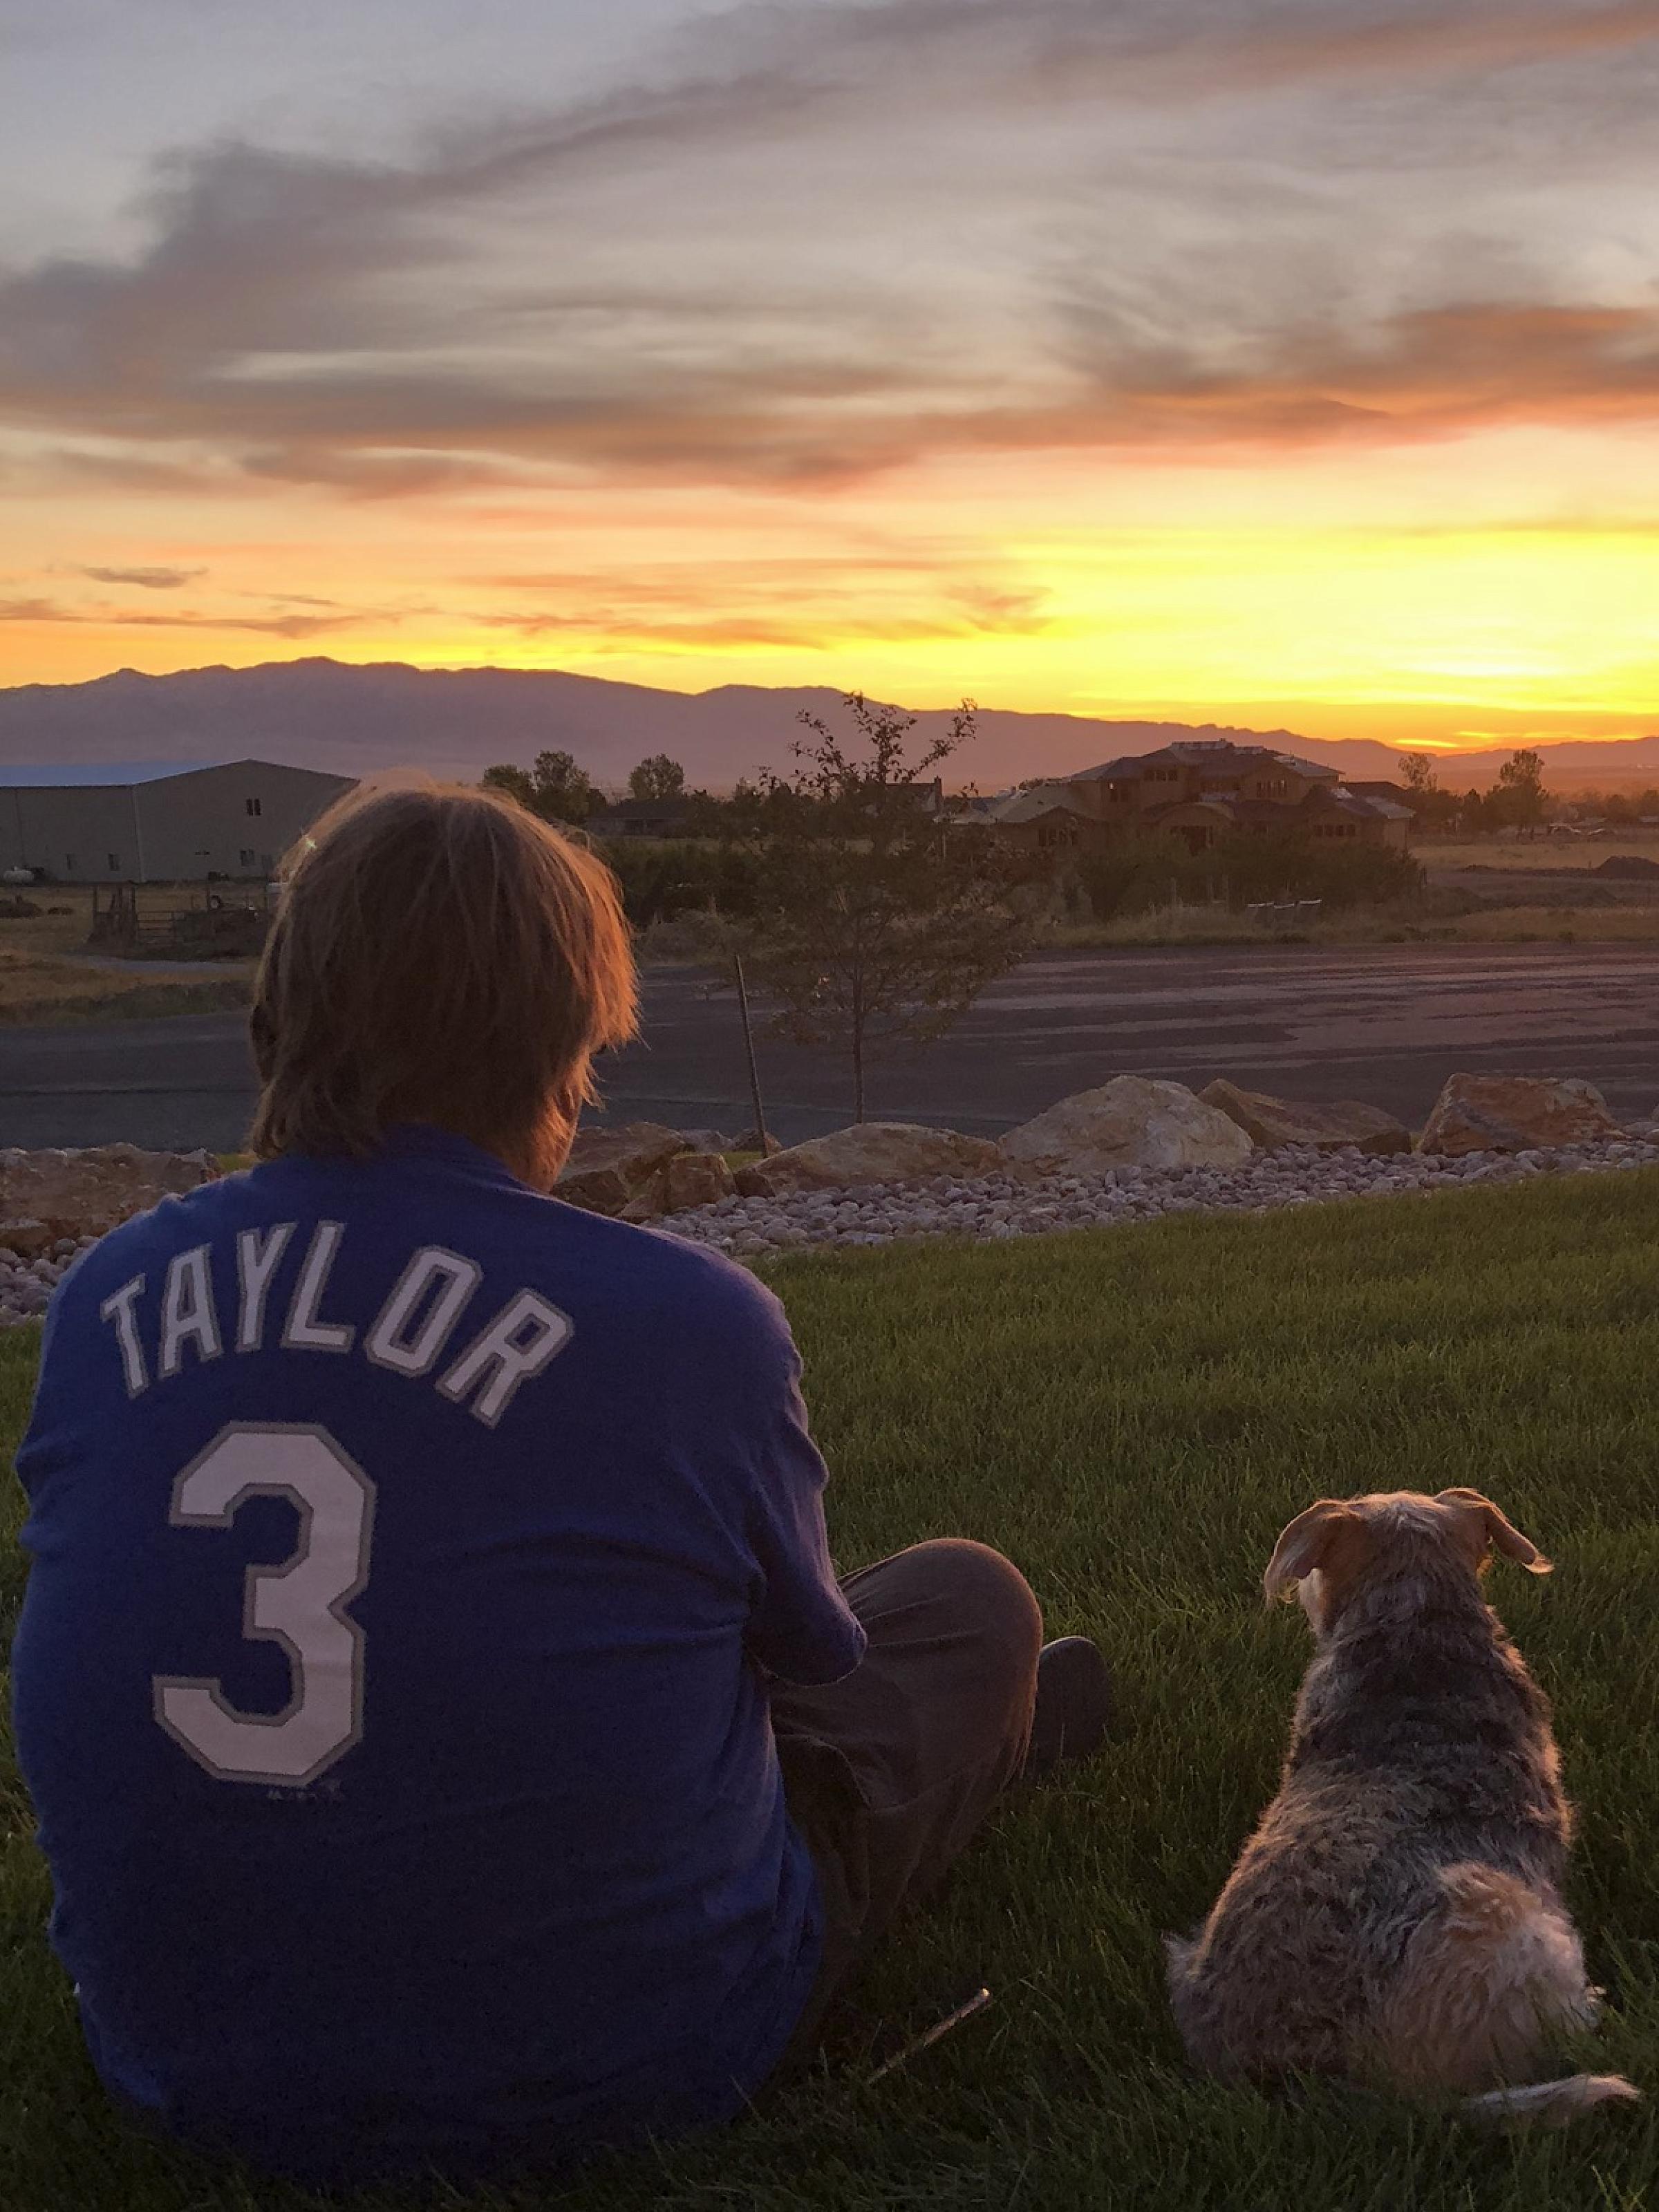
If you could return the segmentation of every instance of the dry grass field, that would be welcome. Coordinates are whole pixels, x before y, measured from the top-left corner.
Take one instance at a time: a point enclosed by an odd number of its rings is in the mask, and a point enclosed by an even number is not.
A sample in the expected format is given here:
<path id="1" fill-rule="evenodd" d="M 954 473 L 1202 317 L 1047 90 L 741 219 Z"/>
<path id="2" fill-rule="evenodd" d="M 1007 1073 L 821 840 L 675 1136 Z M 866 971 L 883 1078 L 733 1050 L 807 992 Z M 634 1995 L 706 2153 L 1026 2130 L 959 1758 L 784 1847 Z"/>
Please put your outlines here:
<path id="1" fill-rule="evenodd" d="M 42 885 L 12 893 L 44 909 L 37 917 L 14 920 L 0 916 L 0 947 L 42 956 L 85 951 L 92 926 L 94 895 L 93 887 L 85 885 Z M 208 886 L 198 883 L 179 884 L 147 884 L 137 887 L 136 896 L 141 920 L 159 920 L 182 908 L 201 904 Z M 240 887 L 226 887 L 230 896 L 240 896 Z M 97 896 L 106 902 L 108 894 L 100 888 Z"/>
<path id="2" fill-rule="evenodd" d="M 246 1003 L 252 970 L 251 960 L 228 960 L 191 963 L 191 972 L 181 974 L 154 961 L 131 961 L 88 951 L 94 896 L 88 886 L 49 886 L 21 894 L 46 911 L 34 917 L 0 918 L 0 1024 L 97 1021 L 215 1011 Z M 138 894 L 141 916 L 157 918 L 201 900 L 204 886 L 143 886 Z"/>
<path id="3" fill-rule="evenodd" d="M 94 896 L 88 886 L 58 886 L 25 894 L 44 908 L 64 909 L 24 920 L 0 919 L 0 1024 L 106 1021 L 211 1011 L 246 1004 L 254 964 L 246 959 L 192 963 L 193 973 L 169 972 L 165 963 L 100 957 L 88 950 Z M 1659 943 L 1659 881 L 1617 885 L 1626 904 L 1577 905 L 1570 875 L 1557 904 L 1495 903 L 1461 915 L 1397 908 L 1359 908 L 1327 915 L 1291 933 L 1296 941 L 1327 945 L 1399 943 Z M 1218 906 L 1162 907 L 1104 923 L 1082 922 L 1053 928 L 1046 942 L 1066 949 L 1251 944 L 1272 941 L 1273 933 L 1247 915 Z M 1472 868 L 1519 876 L 1594 868 L 1609 856 L 1636 855 L 1659 860 L 1659 836 L 1607 839 L 1424 842 L 1417 851 L 1433 878 Z M 683 922 L 654 925 L 641 935 L 639 955 L 648 966 L 708 957 L 702 941 L 688 943 Z M 202 901 L 204 885 L 143 886 L 138 892 L 141 915 L 154 918 Z"/>
<path id="4" fill-rule="evenodd" d="M 1425 939 L 1485 943 L 1547 941 L 1557 939 L 1565 941 L 1633 943 L 1659 942 L 1659 902 L 1602 907 L 1576 907 L 1565 902 L 1560 907 L 1542 908 L 1537 905 L 1496 906 L 1442 922 L 1425 922 L 1415 934 Z"/>
<path id="5" fill-rule="evenodd" d="M 1554 837 L 1446 841 L 1427 838 L 1415 842 L 1413 855 L 1433 872 L 1480 868 L 1533 872 L 1547 869 L 1593 869 L 1610 857 L 1638 857 L 1659 862 L 1659 833 L 1639 832 L 1602 838 Z"/>
<path id="6" fill-rule="evenodd" d="M 1623 906 L 1576 907 L 1565 900 L 1561 906 L 1496 905 L 1456 915 L 1360 908 L 1317 920 L 1290 933 L 1291 941 L 1326 945 L 1416 943 L 1475 944 L 1563 942 L 1659 943 L 1659 902 Z M 1107 922 L 1066 925 L 1053 930 L 1046 942 L 1063 949 L 1258 944 L 1273 941 L 1273 933 L 1244 914 L 1218 907 L 1193 906 L 1158 908 Z"/>
<path id="7" fill-rule="evenodd" d="M 0 1026 L 9 1024 L 136 1019 L 222 1010 L 246 1004 L 251 991 L 252 962 L 218 962 L 183 975 L 158 971 L 155 963 L 120 963 L 17 951 L 0 943 Z"/>

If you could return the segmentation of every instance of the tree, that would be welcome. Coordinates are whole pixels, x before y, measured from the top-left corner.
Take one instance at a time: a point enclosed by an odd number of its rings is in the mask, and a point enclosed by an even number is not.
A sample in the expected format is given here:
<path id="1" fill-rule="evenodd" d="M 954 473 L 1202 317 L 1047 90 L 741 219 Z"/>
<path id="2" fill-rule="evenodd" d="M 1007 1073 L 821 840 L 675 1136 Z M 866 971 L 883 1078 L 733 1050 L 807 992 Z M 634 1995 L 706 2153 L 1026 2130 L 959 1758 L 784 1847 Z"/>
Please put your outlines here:
<path id="1" fill-rule="evenodd" d="M 603 804 L 600 794 L 586 774 L 567 751 L 545 750 L 538 754 L 532 766 L 536 811 L 549 819 L 580 825 Z"/>
<path id="2" fill-rule="evenodd" d="M 950 826 L 935 811 L 930 771 L 975 736 L 973 706 L 966 701 L 945 734 L 910 757 L 915 719 L 872 704 L 856 692 L 845 699 L 854 731 L 845 740 L 820 719 L 804 712 L 797 718 L 812 735 L 793 748 L 799 766 L 788 779 L 766 773 L 757 794 L 759 856 L 757 974 L 783 1003 L 776 1025 L 799 1042 L 839 1046 L 850 1056 L 854 1119 L 865 1119 L 866 1061 L 885 1046 L 934 1038 L 950 1028 L 988 983 L 1015 965 L 1030 944 L 1030 923 L 1009 903 L 1014 866 L 992 842 Z"/>
<path id="3" fill-rule="evenodd" d="M 636 800 L 667 800 L 683 797 L 685 790 L 685 773 L 682 765 L 663 753 L 643 759 L 631 770 L 629 778 L 629 794 Z"/>
<path id="4" fill-rule="evenodd" d="M 1534 750 L 1520 749 L 1500 766 L 1495 797 L 1498 802 L 1495 811 L 1503 823 L 1533 830 L 1543 820 L 1546 806 L 1541 754 Z"/>
<path id="5" fill-rule="evenodd" d="M 498 791 L 514 799 L 528 811 L 535 811 L 534 783 L 529 771 L 516 763 L 504 763 L 487 766 L 481 780 L 483 787 Z"/>
<path id="6" fill-rule="evenodd" d="M 545 750 L 538 754 L 529 771 L 514 763 L 497 763 L 485 769 L 482 781 L 485 787 L 502 791 L 546 819 L 580 826 L 602 803 L 601 795 L 586 773 L 567 751 Z"/>
<path id="7" fill-rule="evenodd" d="M 1418 825 L 1424 830 L 1449 829 L 1459 817 L 1462 804 L 1456 794 L 1440 787 L 1433 757 L 1420 751 L 1403 755 L 1404 780 Z"/>

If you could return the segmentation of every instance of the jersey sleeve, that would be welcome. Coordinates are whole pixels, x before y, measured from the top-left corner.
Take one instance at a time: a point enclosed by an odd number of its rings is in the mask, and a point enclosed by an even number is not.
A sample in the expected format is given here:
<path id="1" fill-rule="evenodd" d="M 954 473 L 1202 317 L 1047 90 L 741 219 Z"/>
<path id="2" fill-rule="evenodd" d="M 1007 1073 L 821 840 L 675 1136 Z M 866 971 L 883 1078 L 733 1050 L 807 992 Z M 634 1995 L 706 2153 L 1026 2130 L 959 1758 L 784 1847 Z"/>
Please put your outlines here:
<path id="1" fill-rule="evenodd" d="M 799 1383 L 800 1362 L 781 1310 L 776 1309 L 765 1430 L 759 1441 L 748 1529 L 757 1571 L 757 1592 L 746 1636 L 750 1651 L 769 1672 L 792 1684 L 814 1687 L 840 1680 L 857 1668 L 867 1639 L 840 1589 L 830 1561 L 823 1504 L 827 1469 L 811 1437 Z"/>

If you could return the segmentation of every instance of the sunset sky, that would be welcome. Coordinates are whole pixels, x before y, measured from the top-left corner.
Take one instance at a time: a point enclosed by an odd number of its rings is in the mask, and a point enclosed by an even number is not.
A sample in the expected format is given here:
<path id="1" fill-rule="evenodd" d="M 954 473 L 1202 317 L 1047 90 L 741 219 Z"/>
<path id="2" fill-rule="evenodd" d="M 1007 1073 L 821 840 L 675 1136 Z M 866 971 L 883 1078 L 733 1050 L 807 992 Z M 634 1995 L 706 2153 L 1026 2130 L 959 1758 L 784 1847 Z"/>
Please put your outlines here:
<path id="1" fill-rule="evenodd" d="M 303 656 L 555 666 L 696 690 L 722 682 L 854 684 L 904 701 L 1234 720 L 1443 744 L 1659 729 L 1659 0 L 785 0 L 734 8 L 672 0 L 0 0 L 0 683 Z"/>

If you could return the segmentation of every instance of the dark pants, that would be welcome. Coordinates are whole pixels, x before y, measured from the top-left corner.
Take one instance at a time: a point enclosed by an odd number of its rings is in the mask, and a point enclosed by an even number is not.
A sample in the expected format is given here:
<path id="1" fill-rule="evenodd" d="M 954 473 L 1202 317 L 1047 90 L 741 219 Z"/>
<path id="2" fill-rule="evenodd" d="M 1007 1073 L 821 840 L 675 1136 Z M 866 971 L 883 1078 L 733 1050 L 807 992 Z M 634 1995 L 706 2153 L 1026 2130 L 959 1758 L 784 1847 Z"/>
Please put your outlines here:
<path id="1" fill-rule="evenodd" d="M 977 1543 L 948 1538 L 920 1544 L 847 1578 L 842 1589 L 869 1638 L 866 1656 L 851 1676 L 821 1689 L 775 1684 L 770 1704 L 790 1814 L 812 1850 L 825 1910 L 823 1955 L 817 1984 L 795 2033 L 786 2067 L 805 2055 L 838 1991 L 902 1910 L 938 1882 L 1023 1763 L 1030 1735 L 1042 1625 L 1037 1601 L 1019 1571 L 998 1553 Z"/>

